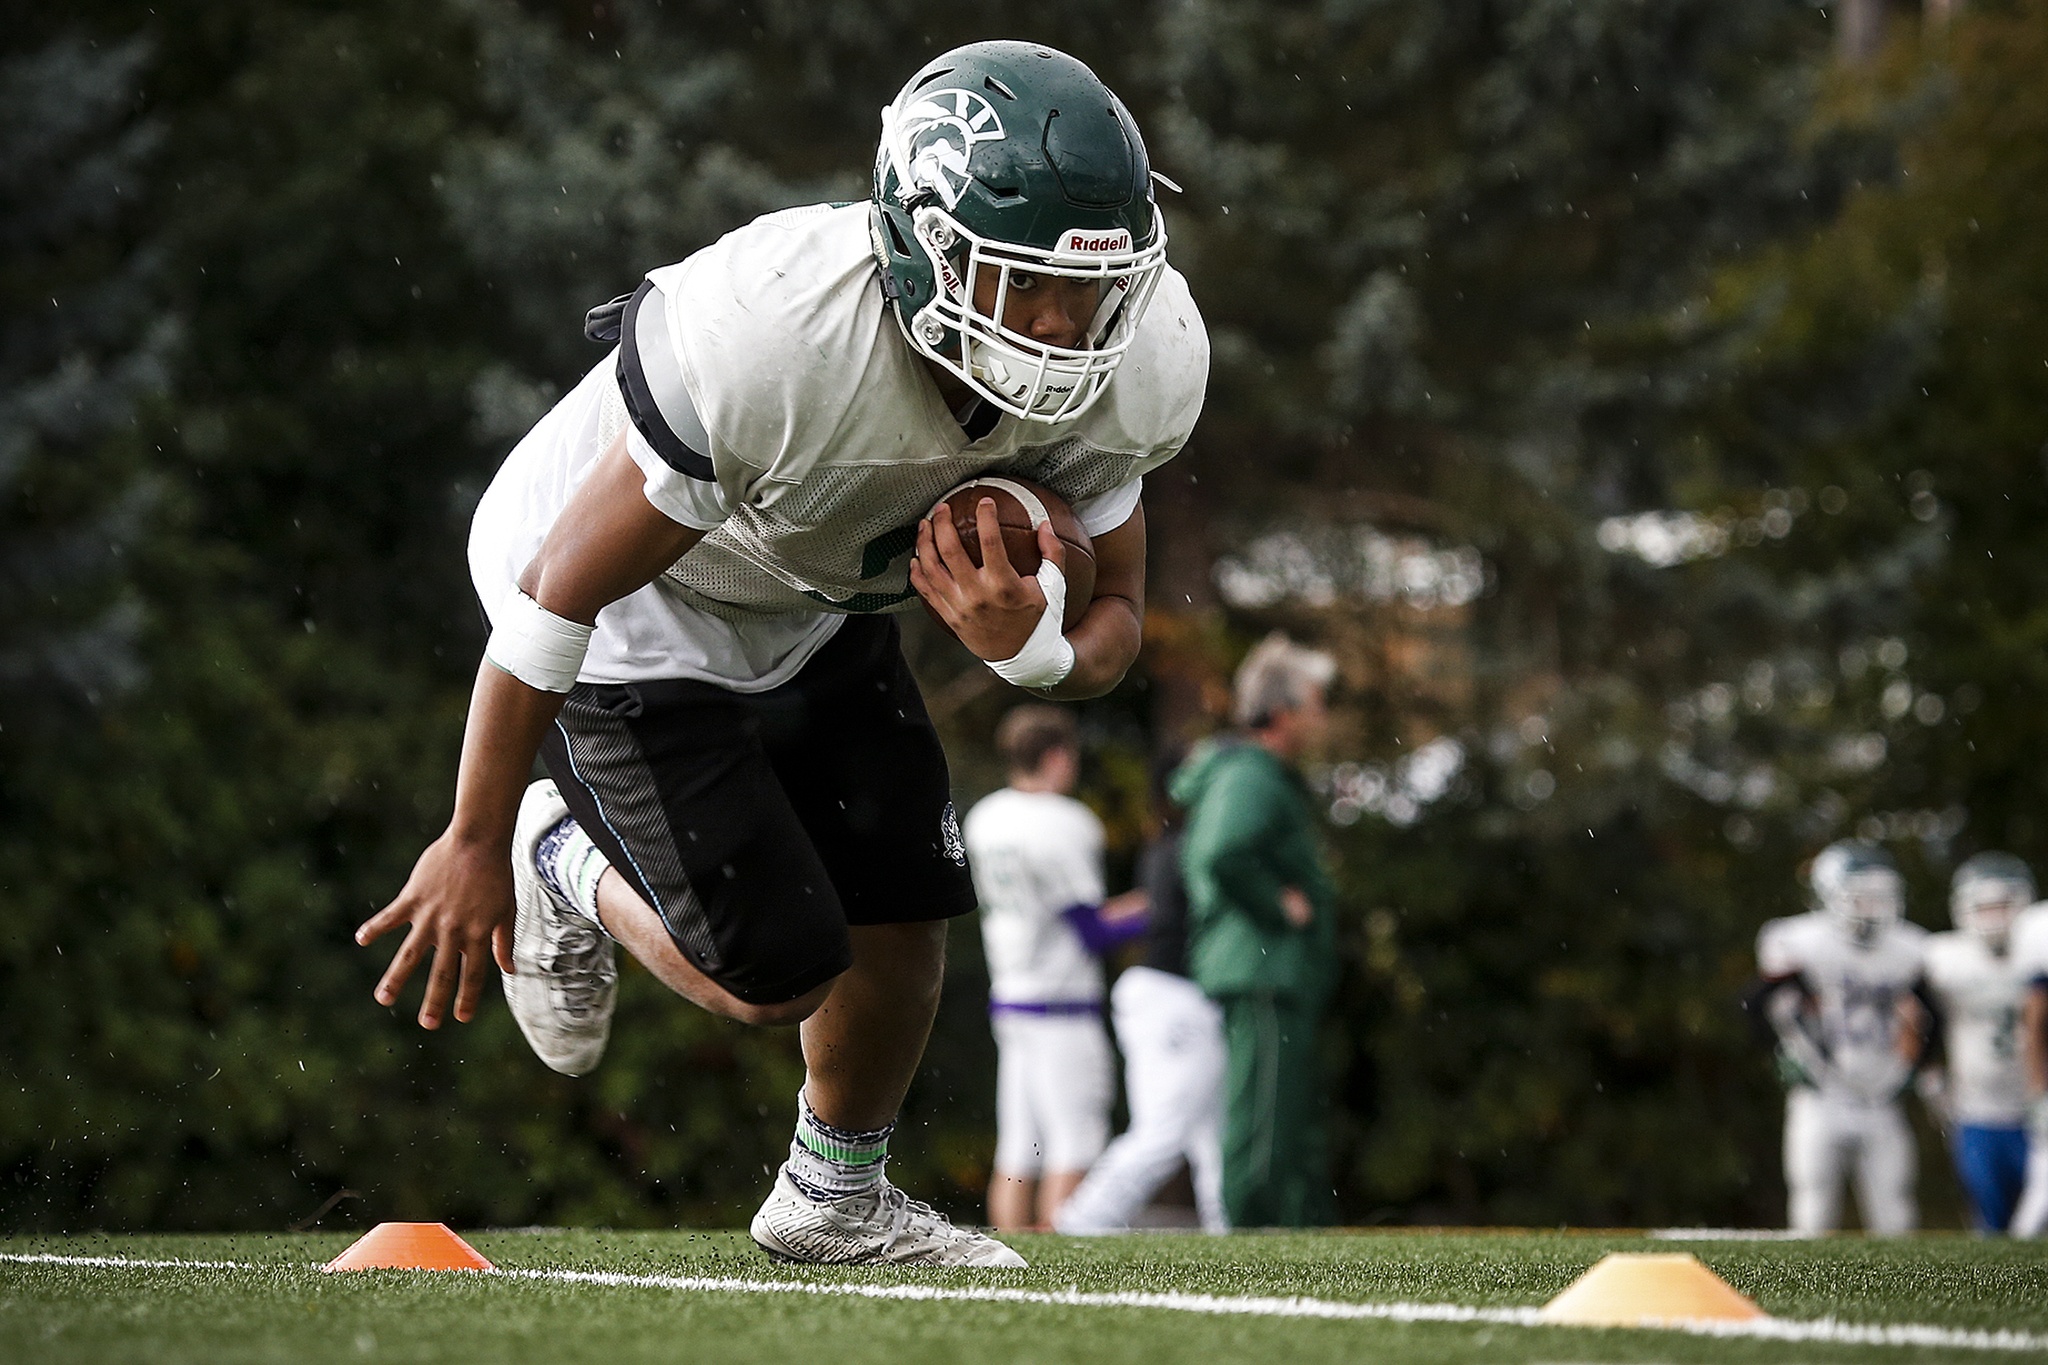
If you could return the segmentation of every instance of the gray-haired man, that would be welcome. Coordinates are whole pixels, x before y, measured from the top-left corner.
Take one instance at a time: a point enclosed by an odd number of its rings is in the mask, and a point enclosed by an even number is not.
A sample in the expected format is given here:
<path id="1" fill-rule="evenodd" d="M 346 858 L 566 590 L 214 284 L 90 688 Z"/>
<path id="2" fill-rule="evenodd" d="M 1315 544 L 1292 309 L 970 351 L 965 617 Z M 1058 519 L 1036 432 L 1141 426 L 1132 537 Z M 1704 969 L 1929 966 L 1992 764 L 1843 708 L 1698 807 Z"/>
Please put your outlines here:
<path id="1" fill-rule="evenodd" d="M 1328 1223 L 1334 1217 L 1324 1133 L 1325 1089 L 1317 1064 L 1316 1031 L 1335 980 L 1334 889 L 1319 851 L 1313 802 L 1294 764 L 1321 749 L 1328 726 L 1324 692 L 1336 673 L 1333 659 L 1274 633 L 1253 650 L 1235 676 L 1234 714 L 1241 736 L 1199 748 L 1173 780 L 1173 795 L 1189 812 L 1182 854 L 1190 916 L 1190 964 L 1194 981 L 1222 1007 L 1228 1048 L 1223 1145 L 1223 1200 L 1232 1226 L 1304 1226 Z"/>

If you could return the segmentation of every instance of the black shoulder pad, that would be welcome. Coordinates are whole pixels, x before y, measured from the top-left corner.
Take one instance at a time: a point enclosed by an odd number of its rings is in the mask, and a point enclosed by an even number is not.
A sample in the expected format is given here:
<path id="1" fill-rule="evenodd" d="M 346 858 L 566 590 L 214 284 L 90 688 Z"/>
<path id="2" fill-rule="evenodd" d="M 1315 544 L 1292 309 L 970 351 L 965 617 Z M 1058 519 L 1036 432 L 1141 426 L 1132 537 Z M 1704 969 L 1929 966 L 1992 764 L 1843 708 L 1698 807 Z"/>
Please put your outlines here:
<path id="1" fill-rule="evenodd" d="M 584 326 L 584 334 L 588 340 L 596 343 L 611 344 L 619 339 L 623 317 L 632 294 L 619 296 L 587 311 Z"/>
<path id="2" fill-rule="evenodd" d="M 628 416 L 659 457 L 677 472 L 709 483 L 717 477 L 708 454 L 711 442 L 682 380 L 680 362 L 673 350 L 659 293 L 650 281 L 644 281 L 625 306 L 620 330 L 617 377 Z M 655 306 L 646 306 L 651 295 Z"/>

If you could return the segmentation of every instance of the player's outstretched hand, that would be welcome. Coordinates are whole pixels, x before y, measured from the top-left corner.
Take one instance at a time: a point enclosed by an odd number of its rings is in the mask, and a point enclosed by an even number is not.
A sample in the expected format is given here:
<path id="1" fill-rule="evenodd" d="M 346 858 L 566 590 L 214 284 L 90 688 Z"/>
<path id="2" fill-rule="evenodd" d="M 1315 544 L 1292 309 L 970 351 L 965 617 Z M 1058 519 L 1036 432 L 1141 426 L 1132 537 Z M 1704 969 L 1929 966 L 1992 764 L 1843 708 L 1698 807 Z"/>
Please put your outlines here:
<path id="1" fill-rule="evenodd" d="M 970 651 L 987 662 L 1014 658 L 1031 636 L 1046 608 L 1046 598 L 1035 577 L 1019 575 L 1008 560 L 994 499 L 985 497 L 978 502 L 975 515 L 982 562 L 977 566 L 948 515 L 941 515 L 944 503 L 919 523 L 917 546 L 910 570 L 911 585 Z M 1036 529 L 1040 554 L 1065 570 L 1065 548 L 1049 522 Z"/>
<path id="2" fill-rule="evenodd" d="M 456 839 L 452 832 L 445 833 L 423 852 L 399 897 L 356 930 L 356 942 L 365 946 L 400 926 L 410 925 L 408 934 L 374 990 L 376 1000 L 387 1007 L 394 1004 L 407 979 L 432 954 L 432 962 L 417 1022 L 425 1029 L 438 1029 L 452 1001 L 455 1020 L 468 1023 L 475 1015 L 488 976 L 491 956 L 505 972 L 512 972 L 512 919 L 514 907 L 510 860 L 504 848 L 493 849 Z"/>

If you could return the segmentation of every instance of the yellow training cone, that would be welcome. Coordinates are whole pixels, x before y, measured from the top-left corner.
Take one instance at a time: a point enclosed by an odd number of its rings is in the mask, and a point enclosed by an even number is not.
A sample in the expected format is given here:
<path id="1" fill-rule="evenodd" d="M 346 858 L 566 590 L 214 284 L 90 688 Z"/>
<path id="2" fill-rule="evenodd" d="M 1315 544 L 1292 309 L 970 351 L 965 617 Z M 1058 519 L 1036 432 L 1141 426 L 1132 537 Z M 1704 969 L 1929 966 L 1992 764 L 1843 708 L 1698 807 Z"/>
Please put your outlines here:
<path id="1" fill-rule="evenodd" d="M 1738 1292 L 1693 1256 L 1685 1253 L 1615 1253 L 1605 1256 L 1543 1308 L 1540 1316 L 1545 1322 L 1595 1326 L 1625 1326 L 1684 1321 L 1734 1321 L 1758 1319 L 1766 1316 L 1754 1302 Z"/>

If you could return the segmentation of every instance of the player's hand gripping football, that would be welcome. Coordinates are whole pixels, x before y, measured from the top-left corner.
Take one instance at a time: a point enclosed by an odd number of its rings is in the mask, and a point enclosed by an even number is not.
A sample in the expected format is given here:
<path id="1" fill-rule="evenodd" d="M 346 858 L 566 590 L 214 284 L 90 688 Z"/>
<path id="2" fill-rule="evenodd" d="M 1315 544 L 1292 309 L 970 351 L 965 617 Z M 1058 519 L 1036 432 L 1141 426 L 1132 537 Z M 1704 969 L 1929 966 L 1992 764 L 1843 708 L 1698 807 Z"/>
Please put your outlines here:
<path id="1" fill-rule="evenodd" d="M 356 941 L 365 946 L 403 924 L 411 927 L 374 991 L 376 1001 L 388 1007 L 395 1003 L 407 979 L 431 954 L 432 962 L 417 1022 L 426 1029 L 437 1029 L 453 1004 L 454 1019 L 467 1023 L 475 1016 L 489 973 L 491 958 L 506 972 L 512 972 L 513 889 L 510 862 L 502 846 L 484 847 L 493 841 L 460 840 L 451 829 L 423 851 L 399 896 L 356 930 Z"/>
<path id="2" fill-rule="evenodd" d="M 1019 575 L 1008 560 L 994 499 L 984 497 L 975 506 L 981 564 L 977 566 L 948 515 L 929 515 L 919 523 L 917 546 L 909 576 L 913 588 L 971 652 L 987 662 L 1011 659 L 1025 646 L 1046 609 L 1046 598 L 1035 577 Z M 1038 526 L 1036 534 L 1041 555 L 1065 570 L 1065 548 L 1050 523 Z"/>

